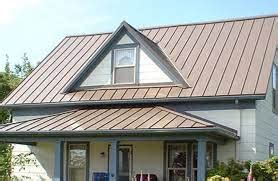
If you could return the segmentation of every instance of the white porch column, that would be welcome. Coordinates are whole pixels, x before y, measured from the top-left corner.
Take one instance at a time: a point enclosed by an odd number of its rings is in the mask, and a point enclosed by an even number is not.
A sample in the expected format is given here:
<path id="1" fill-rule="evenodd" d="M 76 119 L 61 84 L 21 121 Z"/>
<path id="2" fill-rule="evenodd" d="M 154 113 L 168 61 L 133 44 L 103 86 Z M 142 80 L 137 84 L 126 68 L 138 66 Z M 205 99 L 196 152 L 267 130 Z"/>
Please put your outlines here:
<path id="1" fill-rule="evenodd" d="M 63 152 L 64 142 L 62 141 L 56 141 L 55 144 L 55 157 L 54 174 L 54 181 L 63 181 Z"/>
<path id="2" fill-rule="evenodd" d="M 206 179 L 206 147 L 207 141 L 203 139 L 199 139 L 201 140 L 198 140 L 198 153 L 197 170 L 197 181 L 205 181 Z"/>
<path id="3" fill-rule="evenodd" d="M 117 141 L 113 141 L 111 144 L 111 155 L 109 175 L 109 181 L 117 181 L 119 180 L 118 173 L 119 157 L 118 152 L 119 142 Z"/>

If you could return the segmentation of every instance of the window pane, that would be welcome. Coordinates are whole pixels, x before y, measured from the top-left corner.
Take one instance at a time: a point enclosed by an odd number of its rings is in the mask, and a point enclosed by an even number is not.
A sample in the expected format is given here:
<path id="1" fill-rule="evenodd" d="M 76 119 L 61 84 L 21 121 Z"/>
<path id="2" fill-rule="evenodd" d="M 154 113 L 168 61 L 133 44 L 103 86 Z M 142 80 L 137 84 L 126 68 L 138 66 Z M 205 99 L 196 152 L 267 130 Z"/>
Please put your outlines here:
<path id="1" fill-rule="evenodd" d="M 185 170 L 170 170 L 169 173 L 169 181 L 186 181 Z"/>
<path id="2" fill-rule="evenodd" d="M 83 168 L 70 168 L 69 173 L 70 171 L 69 175 L 70 173 L 70 181 L 85 181 L 85 174 L 86 176 L 85 172 L 85 169 Z"/>
<path id="3" fill-rule="evenodd" d="M 128 66 L 135 65 L 135 50 L 134 48 L 132 49 L 116 49 L 115 52 L 115 67 L 124 66 Z"/>
<path id="4" fill-rule="evenodd" d="M 86 166 L 86 149 L 75 148 L 71 148 L 69 152 L 69 165 L 70 167 L 74 167 L 81 168 Z"/>
<path id="5" fill-rule="evenodd" d="M 207 164 L 207 168 L 213 168 L 213 144 L 209 144 L 211 143 L 207 144 L 207 151 L 206 156 Z"/>
<path id="6" fill-rule="evenodd" d="M 134 67 L 123 67 L 121 68 L 117 68 L 115 69 L 114 80 L 115 83 L 134 83 Z"/>
<path id="7" fill-rule="evenodd" d="M 83 144 L 71 144 L 69 145 L 68 156 L 68 161 L 69 181 L 85 181 L 86 176 L 86 172 L 87 152 L 87 145 Z"/>
<path id="8" fill-rule="evenodd" d="M 175 144 L 171 145 L 168 145 L 168 168 L 186 168 L 186 145 L 184 144 Z"/>

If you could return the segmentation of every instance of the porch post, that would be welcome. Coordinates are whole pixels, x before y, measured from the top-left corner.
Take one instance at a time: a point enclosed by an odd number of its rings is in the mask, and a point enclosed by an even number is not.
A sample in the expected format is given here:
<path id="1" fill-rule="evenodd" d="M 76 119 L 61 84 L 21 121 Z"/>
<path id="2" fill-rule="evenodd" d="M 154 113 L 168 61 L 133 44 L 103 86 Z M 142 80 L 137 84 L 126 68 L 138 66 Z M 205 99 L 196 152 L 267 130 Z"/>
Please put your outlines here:
<path id="1" fill-rule="evenodd" d="M 197 170 L 197 181 L 205 181 L 206 179 L 206 140 L 202 139 L 201 139 L 199 140 L 198 141 L 198 153 Z"/>
<path id="2" fill-rule="evenodd" d="M 54 159 L 55 157 L 54 173 L 54 181 L 62 181 L 63 179 L 63 156 L 64 156 L 63 152 L 64 142 L 62 141 L 56 141 L 55 144 L 55 155 Z"/>
<path id="3" fill-rule="evenodd" d="M 113 141 L 111 144 L 111 162 L 110 167 L 111 165 L 109 172 L 110 172 L 109 175 L 109 181 L 117 181 L 119 180 L 118 175 L 118 164 L 119 160 L 118 156 L 119 158 L 118 152 L 119 142 L 117 141 Z"/>

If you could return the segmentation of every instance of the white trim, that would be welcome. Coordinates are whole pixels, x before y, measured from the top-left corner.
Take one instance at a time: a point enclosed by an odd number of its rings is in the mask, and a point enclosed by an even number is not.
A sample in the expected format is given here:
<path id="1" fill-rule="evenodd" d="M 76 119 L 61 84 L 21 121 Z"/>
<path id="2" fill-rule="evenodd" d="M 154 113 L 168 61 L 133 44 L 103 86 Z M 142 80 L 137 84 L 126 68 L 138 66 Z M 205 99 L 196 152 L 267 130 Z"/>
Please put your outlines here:
<path id="1" fill-rule="evenodd" d="M 112 84 L 115 85 L 120 85 L 135 84 L 136 78 L 136 66 L 139 66 L 135 64 L 137 63 L 136 59 L 137 55 L 136 57 L 137 52 L 136 47 L 129 47 L 127 48 L 117 48 L 113 50 L 113 56 L 111 56 L 111 58 L 113 57 L 113 62 L 112 66 L 113 64 L 112 71 Z M 125 49 L 126 50 L 133 50 L 134 52 L 134 63 L 133 65 L 117 66 L 116 65 L 116 61 L 115 54 L 116 56 L 116 51 L 123 50 Z M 134 73 L 133 82 L 123 83 L 116 83 L 115 80 L 115 69 L 120 68 L 127 68 L 131 67 L 129 68 L 133 67 L 134 69 Z"/>

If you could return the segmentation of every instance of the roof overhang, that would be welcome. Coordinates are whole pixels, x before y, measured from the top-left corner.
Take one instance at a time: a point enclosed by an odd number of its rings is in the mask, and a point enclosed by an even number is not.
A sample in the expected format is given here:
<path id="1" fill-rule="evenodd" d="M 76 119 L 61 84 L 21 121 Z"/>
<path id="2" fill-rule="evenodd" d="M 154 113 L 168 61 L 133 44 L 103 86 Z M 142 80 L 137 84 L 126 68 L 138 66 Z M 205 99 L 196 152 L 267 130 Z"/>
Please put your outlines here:
<path id="1" fill-rule="evenodd" d="M 237 131 L 233 129 L 203 118 L 187 113 L 179 113 L 164 107 L 154 106 L 147 107 L 113 108 L 90 109 L 92 108 L 77 109 L 26 121 L 12 123 L 0 125 L 0 141 L 8 141 L 13 142 L 17 139 L 23 139 L 30 142 L 31 140 L 65 138 L 69 139 L 76 138 L 114 138 L 116 137 L 128 139 L 133 138 L 150 138 L 152 139 L 156 137 L 160 139 L 163 137 L 166 139 L 172 138 L 187 139 L 187 138 L 196 139 L 201 136 L 213 138 L 213 137 L 217 137 L 220 139 L 240 139 L 237 135 Z"/>
<path id="2" fill-rule="evenodd" d="M 0 107 L 5 108 L 13 109 L 16 108 L 29 108 L 38 107 L 43 108 L 43 107 L 74 106 L 87 106 L 104 105 L 108 105 L 135 104 L 149 104 L 176 103 L 197 102 L 206 102 L 225 101 L 246 100 L 264 100 L 266 95 L 265 94 L 261 94 L 259 95 L 251 95 L 229 96 L 217 96 L 203 97 L 205 96 L 197 97 L 184 97 L 166 98 L 156 99 L 158 98 L 138 99 L 132 99 L 110 100 L 102 100 L 82 101 L 78 101 L 60 102 L 54 103 L 56 102 L 45 103 L 13 104 L 0 104 Z"/>

